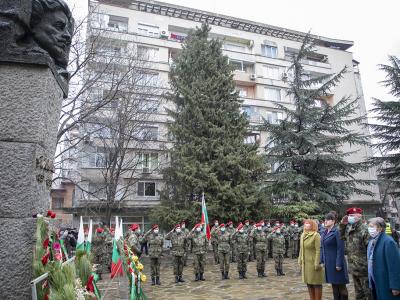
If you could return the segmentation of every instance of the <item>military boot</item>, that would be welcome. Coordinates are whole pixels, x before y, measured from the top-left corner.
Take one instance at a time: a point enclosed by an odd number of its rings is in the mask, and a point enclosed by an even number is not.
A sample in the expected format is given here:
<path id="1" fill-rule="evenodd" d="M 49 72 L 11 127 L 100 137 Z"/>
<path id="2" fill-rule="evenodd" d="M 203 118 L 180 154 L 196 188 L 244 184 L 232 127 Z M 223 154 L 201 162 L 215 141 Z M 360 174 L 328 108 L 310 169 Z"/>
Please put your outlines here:
<path id="1" fill-rule="evenodd" d="M 243 279 L 243 272 L 239 271 L 238 274 L 239 272 L 239 279 Z"/>
<path id="2" fill-rule="evenodd" d="M 155 279 L 154 276 L 151 277 L 152 282 L 151 286 L 152 284 L 154 287 L 155 283 Z"/>
<path id="3" fill-rule="evenodd" d="M 225 272 L 225 279 L 228 279 L 226 280 L 230 279 L 229 276 L 229 272 Z"/>
<path id="4" fill-rule="evenodd" d="M 175 276 L 175 283 L 178 283 L 179 281 L 179 276 Z"/>
<path id="5" fill-rule="evenodd" d="M 200 276 L 199 273 L 196 273 L 195 277 L 195 281 L 199 281 L 200 280 Z"/>
<path id="6" fill-rule="evenodd" d="M 284 276 L 287 274 L 283 273 L 283 269 L 281 267 L 279 270 L 280 274 L 280 276 Z"/>
<path id="7" fill-rule="evenodd" d="M 221 271 L 221 279 L 224 280 L 225 278 L 225 272 L 223 271 Z"/>
<path id="8" fill-rule="evenodd" d="M 243 271 L 243 279 L 247 279 L 246 272 L 247 271 Z"/>
<path id="9" fill-rule="evenodd" d="M 279 270 L 280 269 L 276 269 L 276 272 L 277 276 L 281 276 Z"/>
<path id="10" fill-rule="evenodd" d="M 181 282 L 185 282 L 185 279 L 184 281 L 181 274 L 178 279 L 180 283 Z"/>
<path id="11" fill-rule="evenodd" d="M 156 278 L 156 283 L 157 285 L 161 285 L 160 278 L 158 275 Z"/>
<path id="12" fill-rule="evenodd" d="M 201 281 L 205 281 L 204 274 L 202 273 L 200 273 L 200 279 Z"/>

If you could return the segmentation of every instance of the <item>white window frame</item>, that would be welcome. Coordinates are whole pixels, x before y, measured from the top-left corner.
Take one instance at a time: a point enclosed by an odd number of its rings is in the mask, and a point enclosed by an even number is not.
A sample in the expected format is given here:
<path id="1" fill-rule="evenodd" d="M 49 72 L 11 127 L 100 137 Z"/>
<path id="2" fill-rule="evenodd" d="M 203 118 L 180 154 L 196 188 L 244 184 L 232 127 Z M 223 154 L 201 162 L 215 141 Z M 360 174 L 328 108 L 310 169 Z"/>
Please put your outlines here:
<path id="1" fill-rule="evenodd" d="M 137 48 L 137 53 L 139 58 L 150 61 L 159 61 L 159 48 L 155 47 L 150 47 L 142 45 L 138 45 Z M 142 51 L 144 50 L 145 51 L 141 54 L 140 51 Z M 139 56 L 142 55 L 143 55 L 143 57 Z M 143 49 L 143 50 L 139 50 L 139 49 Z"/>
<path id="2" fill-rule="evenodd" d="M 280 80 L 281 78 L 281 74 L 280 69 L 278 66 L 268 65 L 264 65 L 263 68 L 263 75 L 264 77 L 269 79 Z"/>
<path id="3" fill-rule="evenodd" d="M 129 18 L 120 16 L 112 15 L 108 15 L 107 28 L 108 29 L 114 31 L 123 32 L 127 32 L 128 30 L 128 28 Z M 114 22 L 113 24 L 117 25 L 115 26 L 110 26 L 110 22 Z M 112 21 L 113 18 L 120 19 Z M 126 20 L 127 21 L 126 23 L 124 22 Z M 122 21 L 123 19 L 124 21 Z"/>
<path id="4" fill-rule="evenodd" d="M 160 35 L 160 31 L 159 27 L 155 25 L 142 23 L 138 23 L 138 25 L 137 29 L 139 34 L 147 36 L 155 37 L 159 37 Z"/>
<path id="5" fill-rule="evenodd" d="M 264 44 L 262 46 L 262 55 L 271 58 L 277 58 L 278 56 L 278 49 L 276 45 Z"/>
<path id="6" fill-rule="evenodd" d="M 279 102 L 282 101 L 281 89 L 277 88 L 269 87 L 264 87 L 264 97 L 266 100 Z M 270 97 L 272 95 L 272 91 L 273 91 L 277 94 L 274 95 L 276 96 Z M 270 91 L 271 91 L 271 93 L 267 92 Z"/>
<path id="7" fill-rule="evenodd" d="M 234 43 L 227 42 L 223 44 L 223 49 L 225 50 L 238 52 L 245 53 L 248 51 L 246 51 L 247 47 L 244 45 L 234 44 L 236 43 Z"/>
<path id="8" fill-rule="evenodd" d="M 146 173 L 151 172 L 155 170 L 159 167 L 159 153 L 157 152 L 140 152 L 136 155 L 138 155 L 138 169 L 141 170 Z"/>
<path id="9" fill-rule="evenodd" d="M 157 195 L 157 183 L 154 181 L 139 181 L 137 184 L 137 196 L 144 197 L 156 197 Z M 146 195 L 146 184 L 154 184 L 154 195 Z M 140 195 L 139 193 L 140 187 L 138 186 L 143 185 L 142 192 L 143 190 L 143 195 Z"/>

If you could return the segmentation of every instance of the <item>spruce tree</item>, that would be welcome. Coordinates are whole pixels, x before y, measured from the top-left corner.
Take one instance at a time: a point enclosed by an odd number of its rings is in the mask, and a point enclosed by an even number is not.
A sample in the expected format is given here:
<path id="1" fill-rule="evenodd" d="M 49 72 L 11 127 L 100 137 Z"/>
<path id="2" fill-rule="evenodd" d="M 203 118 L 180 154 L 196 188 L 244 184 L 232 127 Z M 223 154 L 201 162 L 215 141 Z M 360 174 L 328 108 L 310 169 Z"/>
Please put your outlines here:
<path id="1" fill-rule="evenodd" d="M 161 192 L 161 204 L 151 212 L 152 219 L 166 225 L 185 219 L 193 222 L 200 219 L 201 195 L 204 191 L 210 220 L 215 217 L 225 220 L 230 219 L 237 221 L 260 214 L 263 201 L 259 195 L 258 182 L 263 173 L 264 165 L 257 153 L 258 145 L 245 145 L 244 138 L 250 127 L 246 117 L 241 111 L 241 102 L 235 89 L 232 66 L 228 63 L 228 58 L 222 54 L 221 41 L 209 38 L 210 26 L 203 24 L 201 28 L 191 32 L 183 44 L 183 48 L 170 72 L 170 83 L 172 92 L 169 98 L 176 108 L 167 112 L 173 121 L 169 124 L 169 132 L 174 138 L 174 145 L 171 151 L 171 165 L 164 170 L 165 187 Z"/>
<path id="2" fill-rule="evenodd" d="M 294 56 L 289 70 L 287 95 L 293 100 L 293 107 L 278 103 L 276 107 L 284 112 L 284 120 L 276 124 L 266 122 L 264 129 L 269 133 L 269 142 L 266 146 L 266 153 L 267 161 L 274 167 L 268 178 L 267 191 L 272 194 L 273 201 L 281 203 L 291 203 L 295 202 L 312 201 L 326 208 L 338 205 L 352 194 L 371 194 L 361 186 L 368 183 L 366 181 L 356 180 L 354 176 L 358 171 L 366 170 L 368 166 L 362 162 L 350 162 L 346 159 L 352 152 L 345 152 L 342 147 L 346 143 L 355 146 L 367 144 L 367 140 L 365 136 L 348 128 L 352 125 L 361 123 L 363 118 L 356 114 L 358 100 L 348 96 L 338 99 L 335 104 L 316 105 L 316 101 L 327 99 L 334 87 L 338 85 L 343 76 L 347 72 L 346 67 L 336 74 L 312 77 L 304 70 L 303 62 L 315 52 L 315 47 L 309 35 L 307 35 L 298 53 Z"/>
<path id="3" fill-rule="evenodd" d="M 400 155 L 399 151 L 400 147 L 400 66 L 400 60 L 394 56 L 389 56 L 390 65 L 380 65 L 380 69 L 386 73 L 386 80 L 383 81 L 383 85 L 390 89 L 390 94 L 396 98 L 395 100 L 387 101 L 383 101 L 378 99 L 374 99 L 374 107 L 372 111 L 376 116 L 377 124 L 369 124 L 373 132 L 373 136 L 377 141 L 374 145 L 382 155 L 373 158 L 373 161 L 379 165 L 380 172 L 383 178 L 392 190 L 397 190 L 400 186 Z M 393 193 L 398 197 L 400 193 Z"/>

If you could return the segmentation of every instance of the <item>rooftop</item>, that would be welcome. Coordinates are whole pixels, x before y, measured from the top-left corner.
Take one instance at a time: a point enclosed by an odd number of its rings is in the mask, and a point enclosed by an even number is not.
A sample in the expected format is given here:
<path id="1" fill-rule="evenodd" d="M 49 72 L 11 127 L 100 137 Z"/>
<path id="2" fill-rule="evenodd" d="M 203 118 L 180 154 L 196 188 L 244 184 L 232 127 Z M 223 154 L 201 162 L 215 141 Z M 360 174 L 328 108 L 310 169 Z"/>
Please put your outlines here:
<path id="1" fill-rule="evenodd" d="M 155 14 L 199 22 L 205 22 L 209 24 L 224 27 L 280 38 L 301 42 L 307 33 L 288 29 L 252 21 L 214 13 L 162 2 L 149 0 L 143 0 L 139 1 L 131 0 L 99 0 L 98 2 Z M 317 45 L 324 47 L 346 50 L 353 46 L 353 41 L 341 40 L 315 35 L 311 35 Z"/>

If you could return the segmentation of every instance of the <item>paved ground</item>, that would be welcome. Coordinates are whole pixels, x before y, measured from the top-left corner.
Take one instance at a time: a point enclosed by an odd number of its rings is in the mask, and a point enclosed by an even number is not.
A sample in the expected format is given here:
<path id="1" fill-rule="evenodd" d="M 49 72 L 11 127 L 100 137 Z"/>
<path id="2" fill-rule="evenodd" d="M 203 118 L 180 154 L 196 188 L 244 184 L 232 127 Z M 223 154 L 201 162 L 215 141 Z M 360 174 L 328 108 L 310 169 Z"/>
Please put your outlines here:
<path id="1" fill-rule="evenodd" d="M 248 264 L 248 280 L 239 280 L 236 268 L 236 264 L 231 264 L 230 276 L 231 280 L 221 280 L 220 275 L 219 266 L 211 263 L 211 256 L 206 267 L 206 271 L 205 275 L 206 281 L 202 282 L 195 282 L 193 274 L 192 261 L 189 260 L 188 265 L 184 270 L 184 275 L 185 283 L 175 284 L 170 261 L 170 256 L 165 256 L 161 268 L 161 286 L 151 286 L 151 280 L 145 283 L 144 290 L 149 300 L 201 300 L 205 299 L 244 300 L 276 300 L 280 299 L 287 300 L 298 300 L 309 299 L 306 286 L 301 281 L 301 277 L 298 273 L 296 260 L 286 259 L 284 263 L 284 271 L 287 276 L 277 277 L 275 273 L 272 259 L 267 260 L 267 278 L 258 278 L 256 270 L 255 261 Z M 121 300 L 129 299 L 127 278 L 119 278 L 114 280 L 106 279 L 99 282 L 99 287 L 102 291 L 102 295 L 105 296 L 104 300 Z M 329 285 L 324 285 L 323 292 L 323 300 L 333 299 Z M 149 261 L 146 256 L 142 261 L 145 267 L 144 272 L 150 280 Z M 348 286 L 350 293 L 349 299 L 354 299 L 353 285 L 349 284 Z M 110 278 L 107 274 L 104 278 Z"/>

